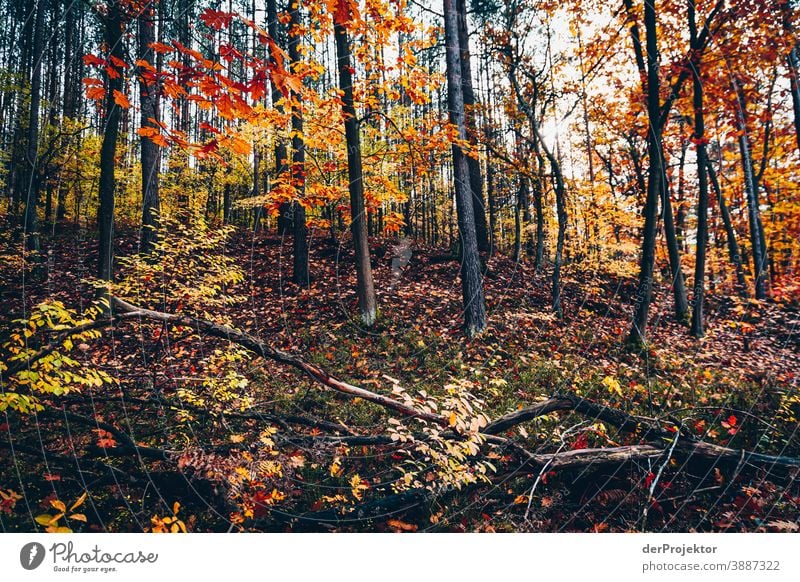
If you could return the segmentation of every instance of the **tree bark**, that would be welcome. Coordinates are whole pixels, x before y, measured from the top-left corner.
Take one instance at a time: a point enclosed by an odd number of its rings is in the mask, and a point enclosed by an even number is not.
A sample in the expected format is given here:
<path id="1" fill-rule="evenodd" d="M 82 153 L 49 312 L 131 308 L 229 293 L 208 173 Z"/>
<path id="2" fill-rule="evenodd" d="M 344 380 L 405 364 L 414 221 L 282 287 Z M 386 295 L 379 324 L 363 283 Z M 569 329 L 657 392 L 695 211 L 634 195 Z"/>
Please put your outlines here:
<path id="1" fill-rule="evenodd" d="M 467 139 L 471 146 L 477 150 L 477 129 L 475 111 L 476 100 L 473 87 L 469 46 L 469 37 L 466 4 L 466 0 L 456 0 L 458 15 L 459 58 L 461 67 L 461 86 L 465 110 L 464 117 Z M 490 248 L 483 192 L 483 181 L 479 160 L 471 156 L 467 156 L 475 226 L 478 248 L 480 252 L 489 252 Z"/>
<path id="2" fill-rule="evenodd" d="M 468 162 L 464 153 L 457 144 L 453 142 L 452 149 L 457 216 L 461 243 L 461 262 L 462 296 L 464 311 L 464 329 L 467 337 L 474 337 L 486 328 L 487 323 L 480 264 Z M 458 12 L 453 0 L 443 0 L 445 31 L 447 91 L 450 122 L 457 128 L 459 140 L 467 140 L 464 113 L 464 101 L 462 91 L 462 76 L 458 27 Z"/>
<path id="3" fill-rule="evenodd" d="M 663 222 L 668 251 L 673 293 L 676 322 L 687 323 L 688 303 L 684 276 L 682 271 L 680 251 L 672 209 L 671 192 L 663 181 L 662 194 Z"/>
<path id="4" fill-rule="evenodd" d="M 103 135 L 100 156 L 99 199 L 97 218 L 99 234 L 99 249 L 97 273 L 99 280 L 113 281 L 113 250 L 115 194 L 116 183 L 115 172 L 115 162 L 121 110 L 114 100 L 114 91 L 122 91 L 123 72 L 112 64 L 108 66 L 118 74 L 106 76 L 106 94 L 104 102 L 104 114 Z M 108 12 L 103 18 L 105 42 L 112 56 L 120 60 L 124 60 L 124 53 L 122 45 L 122 20 L 119 0 L 108 3 Z"/>
<path id="5" fill-rule="evenodd" d="M 691 323 L 691 334 L 698 338 L 704 336 L 704 320 L 703 315 L 705 292 L 705 268 L 708 233 L 708 186 L 707 173 L 708 159 L 706 147 L 703 102 L 704 98 L 701 76 L 701 64 L 699 55 L 692 59 L 693 91 L 693 103 L 695 123 L 694 132 L 694 139 L 696 144 L 697 171 L 698 175 L 697 235 L 692 318 Z M 692 48 L 697 44 L 697 32 L 695 4 L 695 0 L 689 0 L 688 20 Z"/>
<path id="6" fill-rule="evenodd" d="M 739 134 L 739 147 L 744 176 L 744 180 L 751 238 L 751 251 L 753 259 L 755 295 L 756 299 L 766 299 L 766 278 L 767 256 L 760 216 L 758 190 L 751 153 L 750 143 L 747 126 L 746 99 L 740 82 L 733 78 L 732 83 L 737 100 L 736 111 L 736 121 Z"/>
<path id="7" fill-rule="evenodd" d="M 645 2 L 644 14 L 646 37 L 646 84 L 645 88 L 649 123 L 647 138 L 649 161 L 649 171 L 644 215 L 645 221 L 643 232 L 642 251 L 632 327 L 629 336 L 629 342 L 634 345 L 641 345 L 647 340 L 647 326 L 652 295 L 656 236 L 658 217 L 658 203 L 665 189 L 665 178 L 662 153 L 662 133 L 660 121 L 660 101 L 659 58 L 656 28 L 656 10 L 657 0 Z M 642 61 L 641 47 L 637 28 L 633 43 L 637 53 L 637 62 Z M 626 0 L 626 4 L 630 12 L 630 1 Z"/>
<path id="8" fill-rule="evenodd" d="M 293 100 L 291 121 L 292 133 L 292 183 L 294 190 L 294 200 L 292 205 L 293 229 L 293 281 L 303 287 L 308 287 L 310 282 L 307 231 L 305 209 L 300 200 L 304 197 L 305 187 L 305 149 L 303 131 L 302 95 L 293 92 Z M 290 13 L 290 27 L 288 43 L 288 50 L 291 64 L 299 63 L 301 59 L 299 48 L 300 34 L 299 28 L 301 24 L 299 2 L 293 1 Z"/>
<path id="9" fill-rule="evenodd" d="M 724 228 L 726 232 L 727 243 L 730 261 L 734 264 L 737 280 L 739 294 L 744 298 L 748 298 L 749 294 L 747 288 L 741 254 L 737 240 L 737 236 L 732 223 L 731 215 L 725 200 L 713 166 L 708 158 L 707 165 L 708 177 L 711 185 L 716 195 Z"/>
<path id="10" fill-rule="evenodd" d="M 140 252 L 148 254 L 153 251 L 159 226 L 160 201 L 159 190 L 160 148 L 148 137 L 140 136 L 142 188 L 142 225 L 140 241 Z M 139 67 L 139 76 L 141 127 L 158 128 L 159 113 L 158 92 L 156 85 L 149 80 L 146 68 Z M 155 41 L 154 19 L 155 12 L 153 7 L 147 6 L 138 17 L 138 35 L 140 59 L 147 61 L 151 66 L 155 67 L 154 52 L 149 46 Z"/>
<path id="11" fill-rule="evenodd" d="M 40 247 L 39 232 L 39 224 L 37 212 L 41 182 L 38 154 L 39 128 L 39 111 L 41 103 L 41 83 L 43 55 L 44 18 L 47 8 L 47 0 L 38 0 L 36 4 L 36 11 L 33 38 L 32 57 L 32 67 L 30 91 L 30 103 L 24 179 L 22 183 L 26 190 L 24 223 L 27 249 L 33 251 L 38 251 Z"/>
<path id="12" fill-rule="evenodd" d="M 280 180 L 287 170 L 288 153 L 285 141 L 276 135 L 274 150 L 275 168 L 275 181 Z M 282 32 L 278 21 L 276 0 L 267 0 L 267 21 L 269 37 L 279 47 Z M 292 203 L 284 202 L 279 205 L 279 213 L 277 221 L 278 234 L 284 235 L 293 230 L 292 209 Z M 270 74 L 271 101 L 273 107 L 280 115 L 284 109 L 280 101 L 282 97 L 281 93 Z M 272 51 L 270 51 L 270 62 L 272 66 L 277 66 L 277 61 Z"/>
<path id="13" fill-rule="evenodd" d="M 356 116 L 352 83 L 351 60 L 351 52 L 348 33 L 346 28 L 347 22 L 337 22 L 335 17 L 334 33 L 337 55 L 340 88 L 343 92 L 342 103 L 347 151 L 349 187 L 351 212 L 351 229 L 355 251 L 357 279 L 357 290 L 361 321 L 366 326 L 374 325 L 377 317 L 377 304 L 373 280 L 366 226 L 359 121 Z M 338 0 L 337 13 L 342 11 L 343 5 L 348 0 Z M 347 18 L 351 18 L 349 5 L 345 7 Z"/>

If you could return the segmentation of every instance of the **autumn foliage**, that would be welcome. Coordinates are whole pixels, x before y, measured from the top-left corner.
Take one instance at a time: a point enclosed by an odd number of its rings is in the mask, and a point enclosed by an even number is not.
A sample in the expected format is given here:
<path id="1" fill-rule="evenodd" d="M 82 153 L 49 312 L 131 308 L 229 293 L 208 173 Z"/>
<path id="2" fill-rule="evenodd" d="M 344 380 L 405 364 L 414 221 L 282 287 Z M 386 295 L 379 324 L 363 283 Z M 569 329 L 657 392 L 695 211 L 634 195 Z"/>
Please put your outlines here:
<path id="1" fill-rule="evenodd" d="M 408 0 L 267 0 L 252 2 L 13 1 L 0 10 L 0 183 L 0 459 L 0 529 L 7 531 L 688 531 L 796 531 L 800 513 L 797 368 L 800 297 L 800 63 L 796 6 L 790 1 L 710 0 L 446 0 L 432 7 Z"/>

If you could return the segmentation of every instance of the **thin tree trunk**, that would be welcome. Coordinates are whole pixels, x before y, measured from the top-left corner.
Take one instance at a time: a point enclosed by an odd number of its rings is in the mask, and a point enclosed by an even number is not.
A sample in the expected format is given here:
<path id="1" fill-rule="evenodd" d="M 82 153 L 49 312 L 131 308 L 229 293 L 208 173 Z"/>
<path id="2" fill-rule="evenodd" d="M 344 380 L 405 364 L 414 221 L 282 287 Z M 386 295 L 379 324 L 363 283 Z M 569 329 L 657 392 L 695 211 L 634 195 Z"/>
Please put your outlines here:
<path id="1" fill-rule="evenodd" d="M 32 251 L 38 251 L 40 247 L 37 209 L 41 182 L 38 156 L 39 126 L 39 112 L 41 101 L 41 81 L 43 54 L 44 18 L 47 8 L 47 0 L 37 0 L 32 52 L 33 65 L 31 77 L 29 114 L 25 172 L 23 184 L 27 191 L 26 198 L 24 223 L 26 236 L 26 247 Z"/>
<path id="2" fill-rule="evenodd" d="M 514 260 L 516 264 L 521 260 L 522 248 L 522 225 L 521 216 L 523 210 L 527 204 L 527 182 L 524 176 L 520 175 L 517 200 L 514 210 L 515 227 L 514 234 Z"/>
<path id="3" fill-rule="evenodd" d="M 294 201 L 292 206 L 293 226 L 293 281 L 304 288 L 309 286 L 308 246 L 305 208 L 299 201 L 304 197 L 305 171 L 305 150 L 303 130 L 302 95 L 296 92 L 293 96 L 293 105 L 291 118 L 292 136 L 292 182 L 294 190 Z M 290 12 L 290 28 L 288 44 L 288 50 L 290 59 L 293 64 L 300 62 L 301 58 L 299 49 L 301 21 L 300 17 L 299 2 L 293 2 Z"/>
<path id="4" fill-rule="evenodd" d="M 160 149 L 149 137 L 141 136 L 142 210 L 142 221 L 140 253 L 151 253 L 154 248 L 159 226 L 160 201 L 159 188 Z M 153 73 L 142 66 L 138 70 L 139 76 L 141 127 L 158 129 L 159 111 L 156 85 L 151 81 Z M 138 17 L 138 35 L 140 59 L 146 61 L 155 69 L 154 53 L 150 46 L 155 40 L 154 20 L 155 12 L 153 7 L 146 7 Z"/>
<path id="5" fill-rule="evenodd" d="M 725 200 L 713 166 L 710 160 L 707 160 L 707 167 L 709 180 L 715 192 L 720 210 L 724 228 L 726 232 L 727 243 L 730 261 L 734 264 L 739 290 L 739 294 L 744 298 L 750 297 L 747 288 L 742 259 L 737 239 L 735 230 L 732 223 L 731 215 Z"/>
<path id="6" fill-rule="evenodd" d="M 693 104 L 695 121 L 694 138 L 696 145 L 696 150 L 699 194 L 698 195 L 697 217 L 698 223 L 697 232 L 695 274 L 694 279 L 693 308 L 691 324 L 691 334 L 698 338 L 704 336 L 704 319 L 703 315 L 705 292 L 705 270 L 708 233 L 708 186 L 707 173 L 708 159 L 706 147 L 703 102 L 703 90 L 700 59 L 697 55 L 692 61 L 693 85 Z M 695 0 L 689 0 L 688 20 L 692 47 L 697 44 L 697 28 L 695 18 Z"/>
<path id="7" fill-rule="evenodd" d="M 348 33 L 345 27 L 351 17 L 349 5 L 346 5 L 347 0 L 338 0 L 337 15 L 343 11 L 346 15 L 347 21 L 334 21 L 334 33 L 337 55 L 340 88 L 343 92 L 342 103 L 347 151 L 349 187 L 351 211 L 351 229 L 355 251 L 357 278 L 357 290 L 361 320 L 365 326 L 373 326 L 377 317 L 377 304 L 373 280 L 366 226 L 363 189 L 363 180 L 359 123 L 355 112 L 351 67 L 351 52 Z"/>
<path id="8" fill-rule="evenodd" d="M 739 146 L 743 170 L 751 238 L 751 249 L 753 260 L 755 283 L 755 299 L 766 299 L 766 284 L 765 280 L 767 263 L 767 259 L 763 237 L 763 228 L 761 224 L 757 185 L 755 179 L 751 154 L 749 137 L 747 132 L 746 101 L 743 88 L 735 78 L 731 80 L 737 99 L 736 118 L 739 134 Z"/>
<path id="9" fill-rule="evenodd" d="M 679 245 L 676 233 L 669 188 L 663 187 L 662 194 L 663 222 L 668 251 L 673 290 L 675 314 L 678 323 L 687 323 L 688 309 L 688 303 L 684 276 L 682 271 Z"/>
<path id="10" fill-rule="evenodd" d="M 114 101 L 114 91 L 121 91 L 124 71 L 120 71 L 112 64 L 118 74 L 113 77 L 107 75 L 106 84 L 106 94 L 104 102 L 104 116 L 103 137 L 100 156 L 99 199 L 97 218 L 99 234 L 98 278 L 107 281 L 113 280 L 113 250 L 115 194 L 116 183 L 115 174 L 115 161 L 121 109 Z M 108 4 L 108 13 L 103 18 L 105 40 L 111 55 L 121 61 L 125 59 L 122 44 L 122 22 L 119 2 L 114 1 Z"/>
<path id="11" fill-rule="evenodd" d="M 280 136 L 276 136 L 274 149 L 275 167 L 275 181 L 279 180 L 286 173 L 288 156 L 286 143 Z M 273 42 L 279 46 L 281 34 L 280 24 L 278 20 L 276 0 L 267 0 L 267 20 L 268 32 Z M 279 234 L 284 235 L 293 229 L 293 207 L 290 202 L 280 203 L 277 224 Z M 284 108 L 280 102 L 282 95 L 270 74 L 270 82 L 272 106 L 278 114 L 282 114 Z M 270 62 L 272 66 L 277 66 L 277 61 L 272 50 L 270 50 Z"/>
<path id="12" fill-rule="evenodd" d="M 645 222 L 643 231 L 642 250 L 637 293 L 635 301 L 633 322 L 628 341 L 634 345 L 641 345 L 646 341 L 649 312 L 652 296 L 653 278 L 655 262 L 655 248 L 658 217 L 658 203 L 665 189 L 665 179 L 662 152 L 662 130 L 660 121 L 659 72 L 659 58 L 656 28 L 656 8 L 657 0 L 651 0 L 644 3 L 644 15 L 646 34 L 646 80 L 647 110 L 649 122 L 647 139 L 650 171 L 648 176 L 646 200 L 644 211 Z M 635 26 L 630 28 L 634 37 L 634 47 L 637 51 L 637 61 L 642 62 L 641 45 L 638 30 Z M 626 4 L 630 12 L 630 1 L 626 0 Z M 644 67 L 640 62 L 640 70 Z"/>
<path id="13" fill-rule="evenodd" d="M 464 117 L 467 139 L 472 147 L 477 147 L 477 134 L 475 112 L 476 101 L 472 81 L 468 25 L 467 19 L 466 0 L 456 0 L 458 15 L 458 26 L 459 56 L 461 68 L 461 84 L 465 110 Z M 488 252 L 490 247 L 483 194 L 483 182 L 479 160 L 471 156 L 466 156 L 469 169 L 471 193 L 478 248 L 480 252 Z"/>
<path id="14" fill-rule="evenodd" d="M 461 262 L 462 296 L 464 311 L 464 329 L 467 337 L 473 337 L 485 329 L 487 324 L 475 221 L 468 163 L 465 154 L 457 144 L 452 143 L 456 205 L 461 245 Z M 467 140 L 464 114 L 464 101 L 462 91 L 462 76 L 458 27 L 458 12 L 453 0 L 443 0 L 445 31 L 447 91 L 450 122 L 457 128 L 459 140 Z"/>

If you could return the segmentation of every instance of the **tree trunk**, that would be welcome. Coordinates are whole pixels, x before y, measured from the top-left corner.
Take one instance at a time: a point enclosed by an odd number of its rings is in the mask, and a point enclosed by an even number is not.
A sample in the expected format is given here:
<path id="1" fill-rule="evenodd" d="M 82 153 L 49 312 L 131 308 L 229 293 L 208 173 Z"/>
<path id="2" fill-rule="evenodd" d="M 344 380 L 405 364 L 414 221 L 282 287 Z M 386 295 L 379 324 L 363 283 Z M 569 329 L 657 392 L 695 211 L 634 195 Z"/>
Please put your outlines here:
<path id="1" fill-rule="evenodd" d="M 473 205 L 468 162 L 464 153 L 457 144 L 452 143 L 456 205 L 461 247 L 461 261 L 462 295 L 464 310 L 464 329 L 467 337 L 474 337 L 486 328 L 487 323 Z M 453 0 L 443 0 L 445 31 L 447 91 L 450 122 L 457 128 L 459 140 L 467 140 L 464 114 L 464 101 L 462 91 L 462 76 L 458 27 L 458 12 Z"/>
<path id="2" fill-rule="evenodd" d="M 287 170 L 288 155 L 285 141 L 276 135 L 274 150 L 275 166 L 275 181 L 279 180 Z M 268 32 L 272 41 L 279 45 L 281 36 L 280 24 L 278 20 L 276 0 L 267 0 L 267 10 Z M 279 214 L 277 220 L 278 233 L 284 235 L 293 229 L 292 213 L 293 209 L 292 204 L 288 202 L 282 202 L 279 207 Z M 280 101 L 282 97 L 281 93 L 270 74 L 270 82 L 272 106 L 280 115 L 284 109 Z M 270 62 L 272 66 L 277 66 L 275 55 L 270 50 Z"/>
<path id="3" fill-rule="evenodd" d="M 477 134 L 475 112 L 474 112 L 476 101 L 473 89 L 466 4 L 466 0 L 456 0 L 458 15 L 458 31 L 459 57 L 461 69 L 461 86 L 464 105 L 464 120 L 467 139 L 471 146 L 477 148 Z M 479 159 L 467 155 L 475 226 L 478 248 L 479 252 L 489 252 L 490 248 L 483 192 L 483 183 Z"/>
<path id="4" fill-rule="evenodd" d="M 36 12 L 33 37 L 32 58 L 32 69 L 30 91 L 30 108 L 29 113 L 25 171 L 23 184 L 27 191 L 26 197 L 24 225 L 26 236 L 26 246 L 28 250 L 38 251 L 40 247 L 37 209 L 41 182 L 38 156 L 39 126 L 39 112 L 41 101 L 41 81 L 43 54 L 44 18 L 47 8 L 47 0 L 38 0 L 35 7 Z"/>
<path id="5" fill-rule="evenodd" d="M 703 315 L 705 291 L 705 269 L 708 232 L 708 186 L 707 173 L 708 159 L 706 147 L 703 104 L 703 87 L 701 77 L 701 65 L 699 56 L 695 56 L 692 60 L 693 86 L 693 104 L 695 121 L 694 138 L 696 145 L 696 149 L 698 180 L 697 233 L 695 274 L 694 279 L 693 308 L 691 324 L 691 334 L 698 338 L 704 336 L 704 320 Z M 697 45 L 697 30 L 695 18 L 695 0 L 689 0 L 688 20 L 692 47 Z"/>
<path id="6" fill-rule="evenodd" d="M 662 192 L 663 222 L 668 251 L 672 283 L 676 321 L 680 323 L 687 323 L 688 305 L 684 276 L 682 271 L 679 245 L 676 233 L 669 188 L 663 186 Z"/>
<path id="7" fill-rule="evenodd" d="M 799 151 L 800 149 L 800 80 L 797 75 L 800 75 L 800 56 L 798 56 L 798 49 L 796 45 L 790 52 L 788 57 L 788 61 L 790 80 L 790 85 L 793 107 L 794 124 L 796 140 Z"/>
<path id="8" fill-rule="evenodd" d="M 309 286 L 308 246 L 305 208 L 299 201 L 304 197 L 305 169 L 305 150 L 303 130 L 302 96 L 298 93 L 294 93 L 291 121 L 292 133 L 292 183 L 294 190 L 294 201 L 292 206 L 293 226 L 293 281 L 304 288 Z M 288 49 L 290 60 L 293 64 L 300 62 L 301 58 L 299 48 L 301 38 L 299 28 L 301 26 L 299 2 L 293 2 L 290 12 L 290 28 L 288 44 Z"/>
<path id="9" fill-rule="evenodd" d="M 646 79 L 647 111 L 649 120 L 647 137 L 649 161 L 649 171 L 644 215 L 645 221 L 643 232 L 642 249 L 637 293 L 635 301 L 633 322 L 628 341 L 634 345 L 641 345 L 647 340 L 647 326 L 652 295 L 656 236 L 658 217 L 658 203 L 665 189 L 665 177 L 662 154 L 662 129 L 660 121 L 659 72 L 659 58 L 656 28 L 656 8 L 657 0 L 652 0 L 644 3 L 644 15 L 646 34 Z M 634 44 L 641 52 L 641 47 L 634 38 Z"/>
<path id="10" fill-rule="evenodd" d="M 121 109 L 114 101 L 114 91 L 121 91 L 124 72 L 112 64 L 108 65 L 119 73 L 112 78 L 106 74 L 106 94 L 104 102 L 104 114 L 103 135 L 100 156 L 99 199 L 97 218 L 99 234 L 98 278 L 107 281 L 113 280 L 113 249 L 115 193 L 116 184 L 115 173 L 115 161 Z M 107 15 L 103 16 L 105 41 L 112 56 L 120 60 L 124 60 L 124 53 L 122 45 L 122 22 L 119 2 L 109 2 Z"/>
<path id="11" fill-rule="evenodd" d="M 744 175 L 744 182 L 746 195 L 751 238 L 751 251 L 753 260 L 755 283 L 755 299 L 766 299 L 766 284 L 765 280 L 767 263 L 766 247 L 763 238 L 763 229 L 761 225 L 758 192 L 751 154 L 749 137 L 747 131 L 746 102 L 744 91 L 740 83 L 735 78 L 731 81 L 737 98 L 736 115 L 737 128 L 739 133 L 739 146 Z"/>
<path id="12" fill-rule="evenodd" d="M 351 229 L 355 251 L 357 278 L 357 290 L 361 320 L 366 327 L 375 324 L 377 313 L 377 304 L 370 261 L 370 255 L 366 227 L 363 188 L 363 180 L 359 123 L 355 112 L 351 67 L 351 50 L 346 26 L 351 18 L 349 5 L 346 0 L 338 0 L 337 17 L 340 12 L 345 12 L 348 21 L 334 22 L 334 33 L 337 55 L 340 88 L 343 92 L 342 103 L 347 151 L 349 187 L 351 212 Z"/>
<path id="13" fill-rule="evenodd" d="M 521 218 L 522 210 L 527 203 L 527 183 L 524 177 L 520 174 L 517 201 L 514 210 L 515 227 L 514 232 L 514 253 L 513 257 L 516 264 L 521 260 L 522 248 L 522 227 Z"/>
<path id="14" fill-rule="evenodd" d="M 709 160 L 707 160 L 707 168 L 709 180 L 716 195 L 726 235 L 730 261 L 734 264 L 737 280 L 740 295 L 744 298 L 750 297 L 747 289 L 741 253 L 738 244 L 730 213 L 726 203 L 713 166 Z"/>
<path id="15" fill-rule="evenodd" d="M 799 151 L 800 149 L 800 54 L 798 54 L 798 45 L 794 44 L 787 57 L 787 64 L 793 108 L 793 117 L 796 141 Z M 785 32 L 791 37 L 794 31 L 791 23 L 792 17 L 792 2 L 789 0 L 782 0 L 781 7 L 783 14 L 783 27 Z"/>
<path id="16" fill-rule="evenodd" d="M 153 251 L 159 226 L 160 201 L 159 190 L 160 148 L 148 137 L 140 136 L 142 185 L 142 222 L 140 252 L 149 254 Z M 139 78 L 141 126 L 158 129 L 159 112 L 157 90 L 156 84 L 151 81 L 153 73 L 148 73 L 145 67 L 139 67 Z M 146 7 L 138 17 L 138 37 L 140 58 L 155 68 L 154 53 L 150 46 L 155 40 L 154 22 L 155 14 L 154 8 Z"/>

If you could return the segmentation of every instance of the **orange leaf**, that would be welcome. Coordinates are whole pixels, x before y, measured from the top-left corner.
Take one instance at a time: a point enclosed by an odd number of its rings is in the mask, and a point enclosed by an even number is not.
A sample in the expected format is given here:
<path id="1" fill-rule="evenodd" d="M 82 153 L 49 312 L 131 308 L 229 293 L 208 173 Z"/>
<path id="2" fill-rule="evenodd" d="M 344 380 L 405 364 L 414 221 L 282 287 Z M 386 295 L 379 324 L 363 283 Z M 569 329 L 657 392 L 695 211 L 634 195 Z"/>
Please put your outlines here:
<path id="1" fill-rule="evenodd" d="M 407 523 L 400 520 L 395 519 L 391 519 L 387 521 L 387 525 L 392 528 L 402 531 L 411 532 L 416 532 L 419 526 Z"/>
<path id="2" fill-rule="evenodd" d="M 117 90 L 114 90 L 113 93 L 114 102 L 119 106 L 126 109 L 130 107 L 130 103 L 126 95 L 121 92 Z"/>
<path id="3" fill-rule="evenodd" d="M 153 50 L 158 53 L 166 53 L 171 52 L 175 49 L 168 45 L 158 42 L 153 42 L 148 46 Z"/>
<path id="4" fill-rule="evenodd" d="M 111 63 L 115 66 L 122 69 L 127 69 L 129 65 L 126 62 L 119 58 L 112 55 L 110 58 Z"/>
<path id="5" fill-rule="evenodd" d="M 249 142 L 241 138 L 233 137 L 231 140 L 231 149 L 236 153 L 240 155 L 249 155 L 251 151 L 251 146 Z"/>

